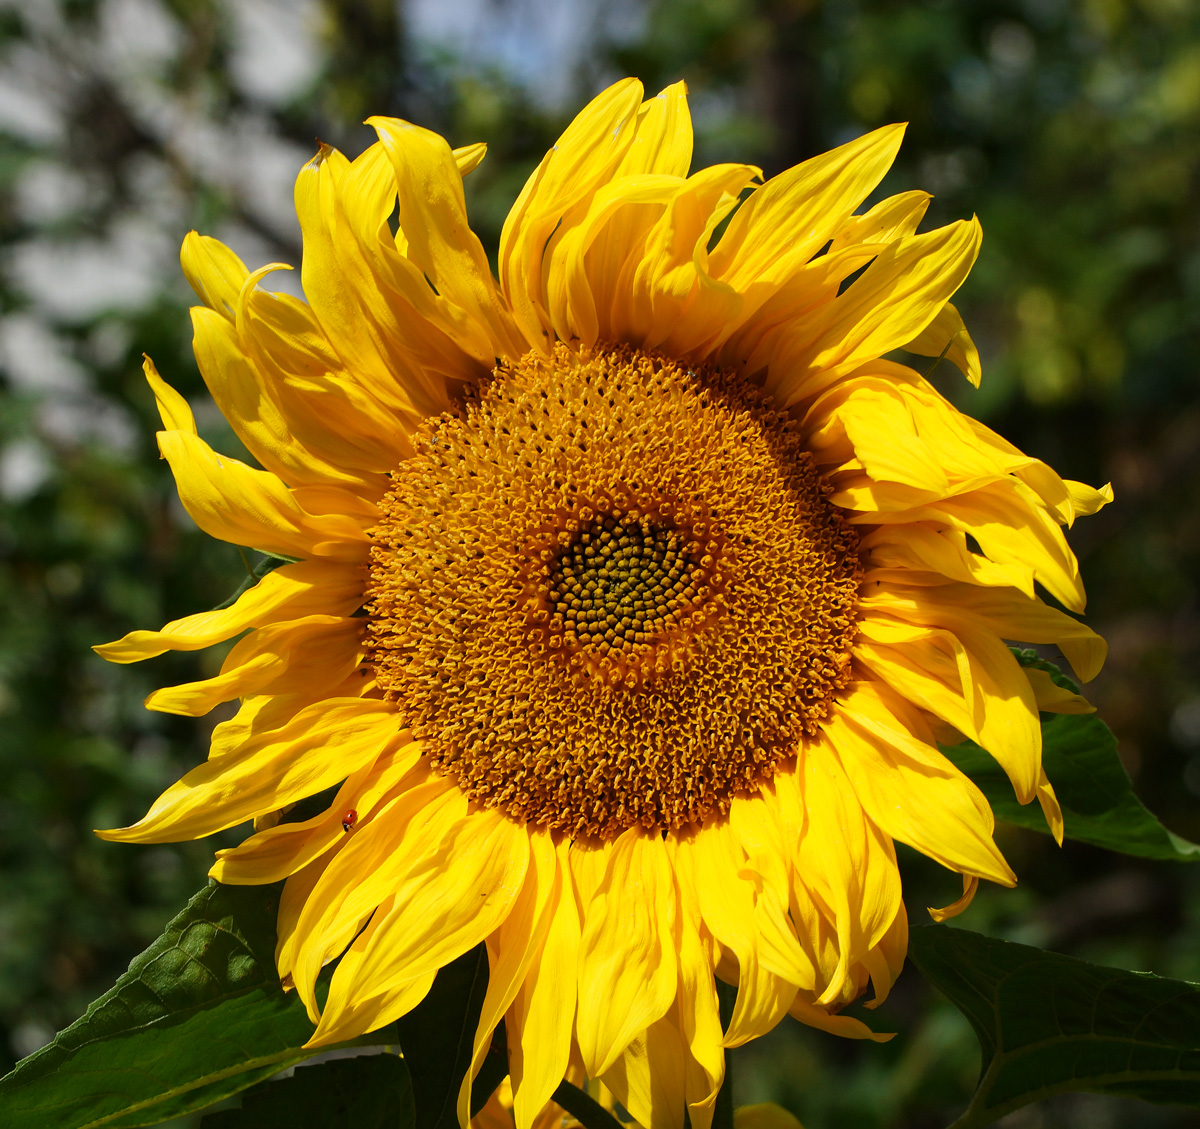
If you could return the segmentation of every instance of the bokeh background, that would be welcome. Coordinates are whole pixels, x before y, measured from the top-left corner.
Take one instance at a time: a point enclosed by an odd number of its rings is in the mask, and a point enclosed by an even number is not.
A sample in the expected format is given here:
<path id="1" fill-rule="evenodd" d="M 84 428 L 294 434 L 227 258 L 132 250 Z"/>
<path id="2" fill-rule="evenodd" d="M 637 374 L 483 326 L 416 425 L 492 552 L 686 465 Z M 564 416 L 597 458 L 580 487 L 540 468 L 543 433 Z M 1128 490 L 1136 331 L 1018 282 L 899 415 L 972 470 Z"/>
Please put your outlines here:
<path id="1" fill-rule="evenodd" d="M 911 122 L 901 158 L 878 194 L 920 186 L 937 194 L 927 226 L 978 213 L 986 235 L 979 263 L 957 300 L 984 356 L 984 385 L 976 393 L 946 364 L 933 377 L 957 403 L 1068 476 L 1115 486 L 1117 502 L 1071 533 L 1090 589 L 1089 620 L 1112 644 L 1107 669 L 1088 691 L 1120 738 L 1121 755 L 1146 803 L 1177 833 L 1200 839 L 1200 9 L 1187 0 L 409 0 L 0 0 L 0 903 L 0 1060 L 33 1052 L 110 984 L 202 882 L 214 843 L 139 848 L 97 841 L 90 829 L 131 822 L 160 790 L 203 757 L 211 724 L 146 712 L 141 701 L 153 687 L 215 674 L 221 649 L 114 668 L 90 653 L 93 644 L 219 603 L 246 574 L 238 549 L 203 538 L 182 511 L 154 444 L 154 404 L 139 369 L 143 349 L 192 401 L 205 438 L 235 455 L 239 446 L 209 402 L 194 364 L 177 246 L 191 227 L 227 240 L 249 264 L 300 262 L 291 183 L 320 138 L 354 155 L 374 139 L 361 120 L 372 112 L 401 116 L 444 132 L 455 146 L 486 139 L 490 155 L 466 183 L 473 223 L 493 249 L 507 208 L 527 174 L 581 102 L 614 78 L 633 73 L 651 90 L 686 78 L 697 129 L 696 164 L 752 160 L 769 174 L 890 120 Z M 968 1025 L 910 970 L 877 1020 L 900 1035 L 887 1046 L 851 1044 L 792 1025 L 734 1055 L 738 1101 L 782 1100 L 810 1129 L 944 1126 L 970 1095 L 979 1058 Z M 1200 869 L 1148 864 L 1006 828 L 1001 841 L 1023 882 L 1015 892 L 984 890 L 962 925 L 1111 964 L 1200 980 Z M 1109 1099 L 1069 1095 L 1010 1116 L 1005 1126 L 1184 1126 L 1192 1115 Z M 909 911 L 954 900 L 950 876 L 905 854 Z M 297 274 L 276 273 L 268 284 L 298 293 Z"/>

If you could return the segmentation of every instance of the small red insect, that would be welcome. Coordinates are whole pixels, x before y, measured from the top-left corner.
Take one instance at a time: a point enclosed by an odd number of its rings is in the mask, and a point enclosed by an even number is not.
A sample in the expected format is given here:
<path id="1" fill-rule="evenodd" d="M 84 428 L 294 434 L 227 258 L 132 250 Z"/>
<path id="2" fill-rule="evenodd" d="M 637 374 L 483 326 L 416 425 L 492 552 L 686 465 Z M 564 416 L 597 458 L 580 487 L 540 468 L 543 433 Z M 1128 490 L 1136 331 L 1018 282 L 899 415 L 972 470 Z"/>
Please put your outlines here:
<path id="1" fill-rule="evenodd" d="M 346 811 L 342 817 L 342 825 L 344 832 L 349 832 L 353 830 L 357 824 L 358 816 L 357 811 L 352 808 Z"/>

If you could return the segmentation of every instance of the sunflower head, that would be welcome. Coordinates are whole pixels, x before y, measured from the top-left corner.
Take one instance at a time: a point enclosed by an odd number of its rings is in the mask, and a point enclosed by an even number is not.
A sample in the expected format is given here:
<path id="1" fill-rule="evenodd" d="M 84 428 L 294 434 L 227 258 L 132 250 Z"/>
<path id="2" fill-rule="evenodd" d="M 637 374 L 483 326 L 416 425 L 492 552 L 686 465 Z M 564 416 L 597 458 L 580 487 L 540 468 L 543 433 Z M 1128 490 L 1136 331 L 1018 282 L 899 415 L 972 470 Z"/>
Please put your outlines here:
<path id="1" fill-rule="evenodd" d="M 962 876 L 964 908 L 981 878 L 1011 884 L 984 796 L 937 749 L 938 736 L 964 734 L 988 750 L 1061 836 L 1061 816 L 1041 763 L 1039 711 L 1090 708 L 1014 657 L 1005 640 L 1057 644 L 1085 680 L 1101 665 L 1104 643 L 1041 594 L 1081 613 L 1084 589 L 1061 529 L 1111 496 L 1061 477 L 954 408 L 918 372 L 883 357 L 897 349 L 950 359 L 977 385 L 979 357 L 950 298 L 974 262 L 981 232 L 974 219 L 919 233 L 928 195 L 907 191 L 860 211 L 895 156 L 902 130 L 880 129 L 767 180 L 748 164 L 690 171 L 691 131 L 682 84 L 646 101 L 629 80 L 598 95 L 531 175 L 504 226 L 495 278 L 467 219 L 461 181 L 483 156 L 404 121 L 371 119 L 380 140 L 353 161 L 324 146 L 297 178 L 306 302 L 272 292 L 223 245 L 194 233 L 184 242 L 183 267 L 203 303 L 193 311 L 196 355 L 211 392 L 260 467 L 217 456 L 198 436 L 188 405 L 146 364 L 164 423 L 158 439 L 189 513 L 213 536 L 290 559 L 229 605 L 98 648 L 121 663 L 240 637 L 217 676 L 152 694 L 150 708 L 196 715 L 239 698 L 237 715 L 215 727 L 211 759 L 167 790 L 140 822 L 105 836 L 141 842 L 200 836 L 255 818 L 257 831 L 212 868 L 225 883 L 286 882 L 279 918 L 278 970 L 308 1005 L 317 1046 L 356 1036 L 411 1011 L 448 961 L 486 942 L 491 975 L 473 1051 L 476 1070 L 501 1019 L 507 1033 L 515 1124 L 531 1129 L 564 1074 L 600 1079 L 643 1126 L 706 1129 L 723 1075 L 723 1051 L 767 1031 L 786 1014 L 849 1037 L 880 1037 L 841 1010 L 872 986 L 878 1002 L 899 972 L 908 935 L 893 840 L 910 844 Z M 278 821 L 278 811 L 334 787 L 329 807 L 303 822 Z M 738 985 L 733 1017 L 721 1024 L 714 978 Z M 317 1003 L 317 976 L 337 961 L 325 1004 Z"/>

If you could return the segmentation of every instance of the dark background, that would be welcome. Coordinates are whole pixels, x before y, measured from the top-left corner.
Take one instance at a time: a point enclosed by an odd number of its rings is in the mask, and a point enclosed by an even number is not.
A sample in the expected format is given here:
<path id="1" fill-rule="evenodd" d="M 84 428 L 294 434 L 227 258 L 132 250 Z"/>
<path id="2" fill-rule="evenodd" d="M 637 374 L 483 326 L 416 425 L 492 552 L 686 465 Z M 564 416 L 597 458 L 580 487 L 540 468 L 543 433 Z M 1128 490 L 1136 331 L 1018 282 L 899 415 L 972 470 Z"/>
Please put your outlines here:
<path id="1" fill-rule="evenodd" d="M 1067 476 L 1115 486 L 1117 502 L 1070 534 L 1090 590 L 1089 622 L 1111 642 L 1108 666 L 1087 692 L 1119 736 L 1121 755 L 1146 803 L 1177 833 L 1200 839 L 1200 648 L 1196 586 L 1200 570 L 1200 212 L 1200 7 L 1187 0 L 1026 0 L 1022 2 L 731 0 L 537 4 L 530 0 L 241 0 L 44 0 L 0 4 L 0 802 L 0 1060 L 28 1055 L 84 1010 L 203 880 L 214 843 L 137 848 L 95 840 L 90 828 L 125 824 L 204 753 L 211 724 L 146 712 L 140 702 L 152 688 L 216 673 L 223 650 L 166 656 L 135 667 L 107 666 L 90 646 L 219 603 L 245 574 L 238 550 L 201 536 L 182 512 L 154 445 L 154 404 L 139 369 L 143 349 L 195 405 L 204 436 L 235 455 L 239 447 L 206 398 L 190 352 L 189 299 L 175 256 L 188 228 L 224 237 L 251 264 L 300 261 L 290 182 L 320 137 L 354 155 L 374 138 L 361 118 L 392 113 L 444 132 L 455 145 L 485 139 L 490 155 L 467 183 L 472 219 L 490 247 L 525 175 L 587 97 L 621 74 L 637 74 L 651 92 L 680 77 L 688 80 L 697 130 L 695 167 L 721 160 L 754 160 L 769 174 L 890 120 L 910 121 L 906 145 L 882 193 L 922 186 L 936 194 L 927 226 L 978 213 L 986 236 L 978 265 L 956 300 L 984 356 L 984 386 L 976 393 L 946 364 L 933 378 L 958 404 Z M 964 1105 L 979 1061 L 970 1028 L 910 970 L 879 1018 L 900 1036 L 885 1047 L 844 1042 L 790 1024 L 734 1056 L 738 1102 L 781 1100 L 811 1129 L 943 1126 Z M 1200 879 L 1193 868 L 1140 862 L 1002 827 L 1001 842 L 1022 881 L 1017 891 L 983 890 L 962 925 L 1123 967 L 1200 980 Z M 1193 1115 L 1113 1100 L 1071 1095 L 1012 1115 L 1005 1126 L 1184 1126 Z M 906 853 L 909 913 L 954 900 L 954 878 Z"/>

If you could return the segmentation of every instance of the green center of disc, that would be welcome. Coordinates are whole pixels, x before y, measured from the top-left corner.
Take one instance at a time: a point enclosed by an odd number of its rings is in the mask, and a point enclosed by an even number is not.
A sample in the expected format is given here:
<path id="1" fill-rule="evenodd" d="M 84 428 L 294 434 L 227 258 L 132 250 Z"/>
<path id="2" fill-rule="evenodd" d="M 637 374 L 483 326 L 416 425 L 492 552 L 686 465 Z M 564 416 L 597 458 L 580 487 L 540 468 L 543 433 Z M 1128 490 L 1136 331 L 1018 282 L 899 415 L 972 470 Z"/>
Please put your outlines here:
<path id="1" fill-rule="evenodd" d="M 652 523 L 648 518 L 619 518 L 610 515 L 599 517 L 577 532 L 552 563 L 547 583 L 551 615 L 562 616 L 564 641 L 592 646 L 602 651 L 628 651 L 679 625 L 680 614 L 695 597 L 699 570 L 694 554 L 700 547 L 677 530 Z"/>

